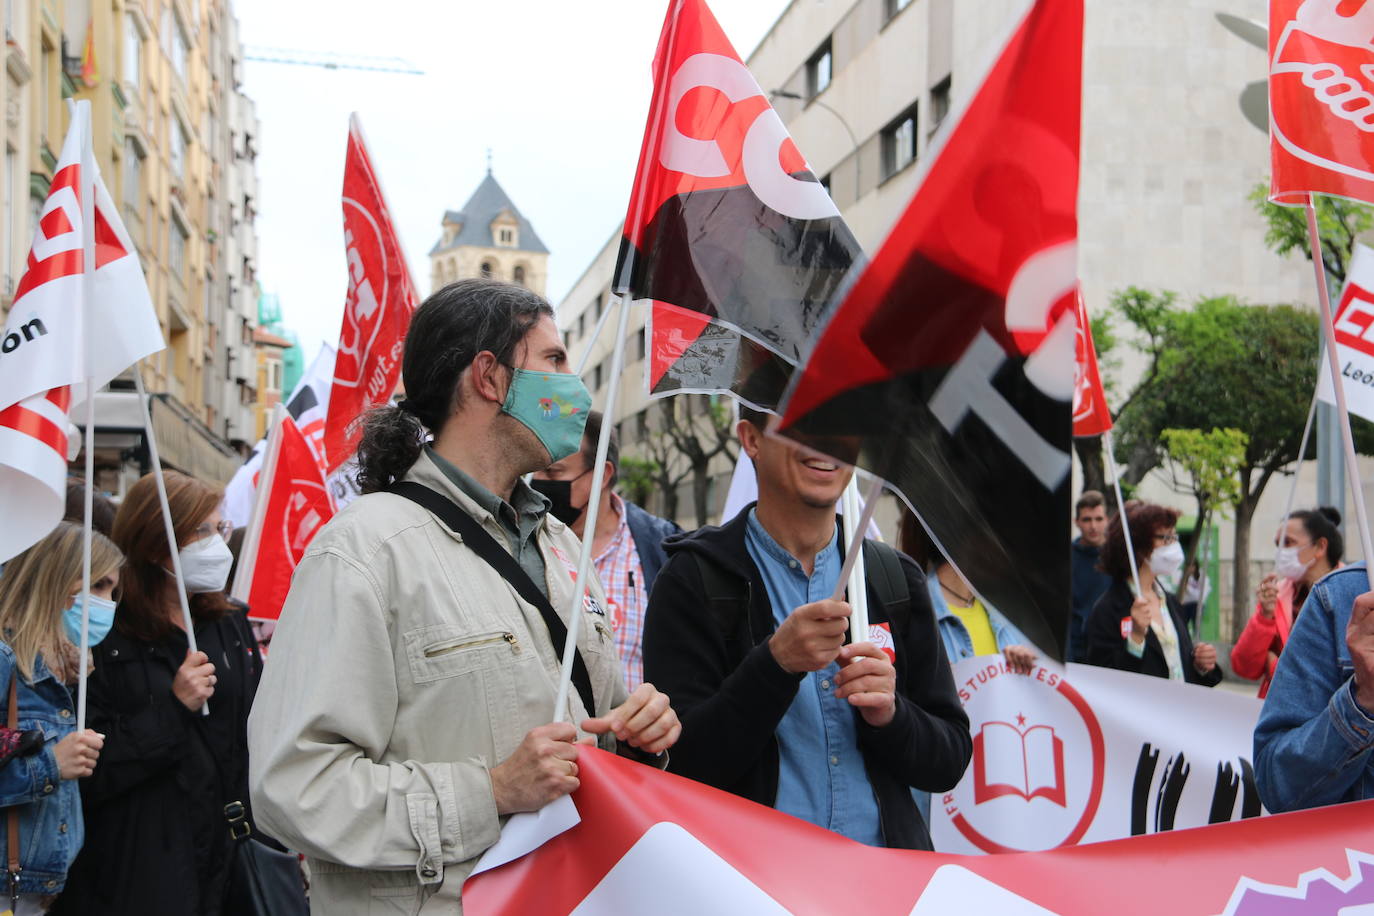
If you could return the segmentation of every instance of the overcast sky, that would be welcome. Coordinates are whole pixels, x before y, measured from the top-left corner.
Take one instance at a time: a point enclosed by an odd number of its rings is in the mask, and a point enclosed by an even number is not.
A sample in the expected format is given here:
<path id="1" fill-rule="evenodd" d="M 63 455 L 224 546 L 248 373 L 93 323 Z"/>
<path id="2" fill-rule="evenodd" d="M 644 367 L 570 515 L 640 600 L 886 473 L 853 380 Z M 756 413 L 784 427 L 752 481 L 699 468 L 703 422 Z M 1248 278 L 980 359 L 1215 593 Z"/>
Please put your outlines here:
<path id="1" fill-rule="evenodd" d="M 487 147 L 492 149 L 494 174 L 552 251 L 548 295 L 557 305 L 623 217 L 651 91 L 649 70 L 667 0 L 456 0 L 235 0 L 245 45 L 372 56 L 401 56 L 425 71 L 424 77 L 246 62 L 243 89 L 256 103 L 261 126 L 258 148 L 260 283 L 280 296 L 286 324 L 299 334 L 307 363 L 322 340 L 337 341 L 346 281 L 341 222 L 340 195 L 349 112 L 357 110 L 419 290 L 429 292 L 428 250 L 438 238 L 443 210 L 460 208 L 485 174 Z M 741 55 L 747 57 L 785 7 L 788 0 L 715 0 L 712 9 Z"/>

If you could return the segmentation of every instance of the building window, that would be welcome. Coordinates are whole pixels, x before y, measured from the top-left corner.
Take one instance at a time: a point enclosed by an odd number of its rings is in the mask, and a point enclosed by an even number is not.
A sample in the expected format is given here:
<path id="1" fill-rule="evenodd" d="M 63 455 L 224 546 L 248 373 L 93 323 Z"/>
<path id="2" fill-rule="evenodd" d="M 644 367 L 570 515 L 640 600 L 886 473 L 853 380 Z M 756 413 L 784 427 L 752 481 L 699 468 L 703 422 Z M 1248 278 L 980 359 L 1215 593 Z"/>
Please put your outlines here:
<path id="1" fill-rule="evenodd" d="M 931 127 L 929 131 L 931 135 L 935 133 L 949 112 L 950 106 L 951 84 L 951 77 L 947 76 L 931 89 L 930 110 Z"/>
<path id="2" fill-rule="evenodd" d="M 185 179 L 187 139 L 178 118 L 172 117 L 169 124 L 169 163 L 173 173 L 178 179 Z"/>
<path id="3" fill-rule="evenodd" d="M 828 39 L 806 64 L 808 98 L 813 98 L 825 90 L 831 82 L 833 57 L 831 41 Z"/>
<path id="4" fill-rule="evenodd" d="M 526 283 L 526 273 L 524 265 L 518 265 L 514 267 L 512 277 L 514 283 L 523 287 Z"/>
<path id="5" fill-rule="evenodd" d="M 890 19 L 909 6 L 912 0 L 885 0 L 885 8 L 886 18 Z"/>
<path id="6" fill-rule="evenodd" d="M 492 279 L 494 274 L 493 268 L 491 262 L 487 261 L 483 261 L 480 266 L 480 276 L 484 279 Z"/>
<path id="7" fill-rule="evenodd" d="M 266 387 L 269 392 L 280 392 L 282 381 L 282 363 L 278 360 L 269 359 L 267 362 L 267 372 Z"/>
<path id="8" fill-rule="evenodd" d="M 602 297 L 598 297 L 595 301 L 595 315 L 597 320 L 600 320 L 604 313 L 606 306 L 606 298 Z"/>
<path id="9" fill-rule="evenodd" d="M 504 227 L 498 230 L 498 244 L 504 246 L 513 246 L 515 243 L 515 234 L 513 229 Z"/>
<path id="10" fill-rule="evenodd" d="M 125 83 L 136 88 L 140 83 L 140 75 L 142 40 L 142 36 L 133 15 L 126 14 L 125 21 L 123 77 Z"/>
<path id="11" fill-rule="evenodd" d="M 604 363 L 599 363 L 593 370 L 591 392 L 599 392 L 603 383 L 603 371 Z"/>
<path id="12" fill-rule="evenodd" d="M 897 173 L 916 160 L 917 128 L 917 106 L 914 105 L 883 130 L 881 136 L 883 175 L 885 179 Z"/>
<path id="13" fill-rule="evenodd" d="M 586 328 L 586 312 L 584 311 L 578 315 L 576 335 L 578 340 L 585 338 Z"/>
<path id="14" fill-rule="evenodd" d="M 123 191 L 123 200 L 126 207 L 138 214 L 141 189 L 142 162 L 143 154 L 133 137 L 126 135 L 124 152 Z"/>
<path id="15" fill-rule="evenodd" d="M 182 31 L 170 4 L 164 8 L 163 23 L 163 30 L 166 52 L 174 71 L 184 81 L 186 77 L 187 47 L 186 39 Z"/>
<path id="16" fill-rule="evenodd" d="M 649 435 L 649 421 L 648 412 L 647 408 L 635 414 L 636 428 L 636 437 L 638 441 L 643 441 L 647 439 Z"/>
<path id="17" fill-rule="evenodd" d="M 168 262 L 169 269 L 180 281 L 184 282 L 185 257 L 185 249 L 188 233 L 177 217 L 170 220 L 169 229 Z"/>
<path id="18" fill-rule="evenodd" d="M 646 358 L 649 329 L 645 326 L 637 336 L 637 359 L 642 360 Z"/>
<path id="19" fill-rule="evenodd" d="M 564 331 L 562 336 L 563 338 L 563 343 L 565 350 L 569 349 L 571 346 L 571 331 Z"/>

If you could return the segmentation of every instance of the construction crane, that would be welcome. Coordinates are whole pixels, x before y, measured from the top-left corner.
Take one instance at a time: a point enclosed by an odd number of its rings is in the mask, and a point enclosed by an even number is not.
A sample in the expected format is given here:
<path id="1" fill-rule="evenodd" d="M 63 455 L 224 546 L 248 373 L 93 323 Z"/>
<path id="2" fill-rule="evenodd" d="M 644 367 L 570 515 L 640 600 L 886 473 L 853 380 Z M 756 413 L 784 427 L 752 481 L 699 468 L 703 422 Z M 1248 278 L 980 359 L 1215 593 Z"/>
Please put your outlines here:
<path id="1" fill-rule="evenodd" d="M 247 46 L 244 55 L 244 60 L 278 64 L 319 67 L 332 70 L 344 69 L 410 75 L 424 75 L 424 71 L 411 62 L 400 57 L 375 57 L 339 54 L 332 52 L 311 51 Z"/>

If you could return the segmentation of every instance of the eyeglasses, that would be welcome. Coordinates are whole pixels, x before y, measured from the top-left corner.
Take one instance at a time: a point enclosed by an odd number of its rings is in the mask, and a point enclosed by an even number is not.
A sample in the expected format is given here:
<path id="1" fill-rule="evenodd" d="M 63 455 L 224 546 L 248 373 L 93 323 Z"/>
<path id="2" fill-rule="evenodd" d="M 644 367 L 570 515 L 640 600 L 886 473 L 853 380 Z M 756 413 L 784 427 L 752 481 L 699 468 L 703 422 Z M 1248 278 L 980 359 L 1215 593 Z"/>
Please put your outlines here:
<path id="1" fill-rule="evenodd" d="M 232 521 L 226 519 L 219 522 L 218 525 L 213 526 L 208 522 L 201 524 L 193 533 L 193 538 L 197 540 L 211 535 L 217 533 L 227 542 L 234 530 L 234 526 Z"/>
<path id="2" fill-rule="evenodd" d="M 1154 535 L 1154 540 L 1159 543 L 1167 545 L 1170 544 L 1177 543 L 1179 538 L 1176 532 L 1171 532 L 1167 533 Z"/>

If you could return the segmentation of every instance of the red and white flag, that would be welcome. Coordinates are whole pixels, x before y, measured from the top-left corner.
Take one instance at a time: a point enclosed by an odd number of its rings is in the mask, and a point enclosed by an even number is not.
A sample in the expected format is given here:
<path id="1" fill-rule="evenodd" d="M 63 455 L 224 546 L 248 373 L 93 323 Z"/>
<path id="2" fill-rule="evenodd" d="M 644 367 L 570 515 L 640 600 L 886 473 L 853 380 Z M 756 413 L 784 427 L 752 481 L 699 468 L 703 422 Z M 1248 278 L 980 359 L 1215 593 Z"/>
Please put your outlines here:
<path id="1" fill-rule="evenodd" d="M 1361 243 L 1355 243 L 1350 260 L 1341 299 L 1334 316 L 1337 365 L 1349 411 L 1368 420 L 1374 420 L 1374 250 Z M 1327 363 L 1328 355 L 1324 350 L 1318 380 L 1318 396 L 1324 402 L 1334 404 L 1335 398 Z"/>
<path id="2" fill-rule="evenodd" d="M 283 413 L 272 435 L 259 484 L 265 489 L 260 523 L 253 527 L 245 544 L 234 586 L 234 595 L 249 604 L 251 618 L 257 620 L 277 620 L 289 589 L 292 575 L 313 537 L 333 515 L 333 506 L 314 455 L 305 436 L 289 414 Z"/>
<path id="3" fill-rule="evenodd" d="M 1080 286 L 1076 296 L 1077 337 L 1076 342 L 1076 373 L 1073 400 L 1073 436 L 1078 437 L 1099 436 L 1112 428 L 1112 421 L 1100 375 L 1086 303 Z"/>
<path id="4" fill-rule="evenodd" d="M 1305 205 L 1309 193 L 1320 193 L 1374 203 L 1374 3 L 1348 0 L 1271 0 L 1269 24 L 1270 62 L 1269 91 L 1272 172 L 1270 197 L 1275 203 Z"/>
<path id="5" fill-rule="evenodd" d="M 399 380 L 405 333 L 419 300 L 375 172 L 369 157 L 357 115 L 351 118 L 342 197 L 349 284 L 339 341 L 324 437 L 328 472 L 336 470 L 354 454 L 359 436 L 356 421 L 370 408 L 388 402 Z"/>
<path id="6" fill-rule="evenodd" d="M 6 560 L 42 538 L 61 518 L 65 499 L 70 407 L 144 357 L 166 346 L 134 247 L 94 164 L 89 142 L 89 102 L 76 105 L 48 196 L 41 211 L 24 275 L 19 281 L 0 342 L 0 505 L 5 505 L 6 524 L 0 527 L 0 561 Z M 93 225 L 86 227 L 81 197 L 85 188 L 94 188 Z M 85 277 L 84 244 L 93 235 L 93 275 Z"/>

